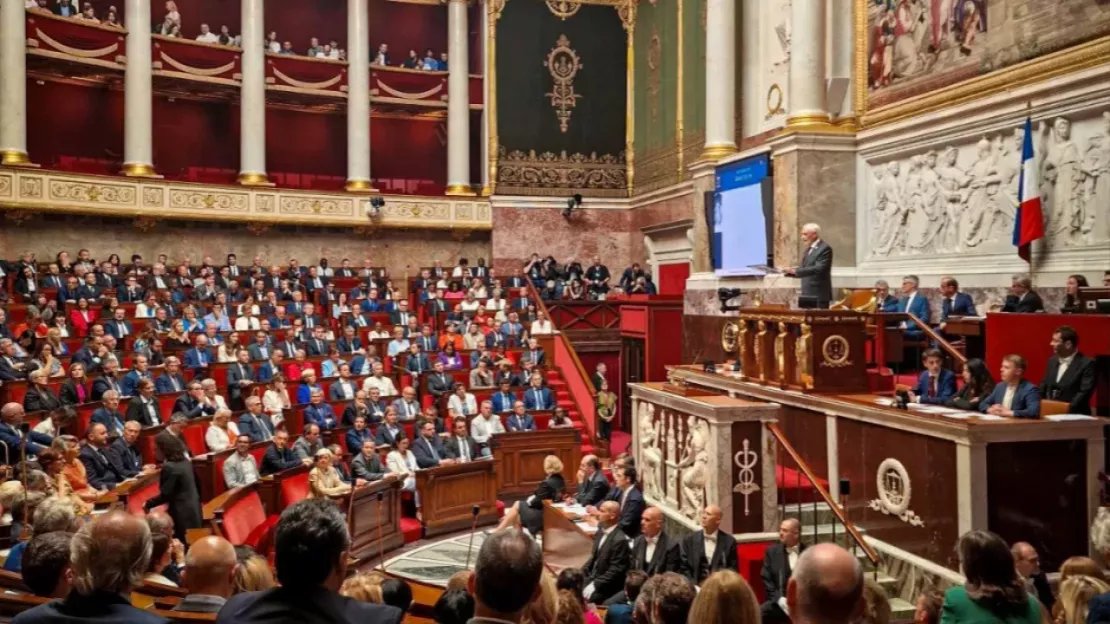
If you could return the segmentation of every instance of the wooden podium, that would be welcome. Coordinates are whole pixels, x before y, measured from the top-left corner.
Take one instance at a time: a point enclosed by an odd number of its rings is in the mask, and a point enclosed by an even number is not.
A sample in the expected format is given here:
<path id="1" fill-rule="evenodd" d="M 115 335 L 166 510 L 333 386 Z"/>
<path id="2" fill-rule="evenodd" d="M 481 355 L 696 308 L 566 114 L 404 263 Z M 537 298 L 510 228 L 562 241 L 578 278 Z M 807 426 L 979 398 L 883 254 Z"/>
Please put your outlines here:
<path id="1" fill-rule="evenodd" d="M 867 314 L 848 310 L 812 310 L 760 307 L 741 308 L 739 319 L 725 325 L 721 340 L 727 354 L 734 354 L 740 365 L 743 380 L 785 389 L 808 390 L 819 392 L 862 392 L 868 389 L 865 352 L 866 324 Z"/>
<path id="2" fill-rule="evenodd" d="M 360 560 L 372 559 L 401 546 L 404 542 L 400 526 L 400 491 L 401 481 L 395 477 L 388 477 L 354 489 L 346 500 L 349 533 L 351 537 L 350 556 Z"/>
<path id="3" fill-rule="evenodd" d="M 539 431 L 509 432 L 492 436 L 490 444 L 497 472 L 497 495 L 510 499 L 522 498 L 532 494 L 536 488 L 547 476 L 543 468 L 544 459 L 549 455 L 557 456 L 563 462 L 563 476 L 567 484 L 575 484 L 576 474 L 581 457 L 581 431 L 577 429 L 548 429 Z"/>
<path id="4" fill-rule="evenodd" d="M 469 528 L 474 519 L 473 508 L 478 507 L 477 525 L 482 526 L 495 523 L 497 519 L 496 499 L 497 489 L 496 463 L 491 460 L 481 460 L 472 462 L 444 465 L 416 472 L 416 482 L 421 498 L 426 538 Z"/>

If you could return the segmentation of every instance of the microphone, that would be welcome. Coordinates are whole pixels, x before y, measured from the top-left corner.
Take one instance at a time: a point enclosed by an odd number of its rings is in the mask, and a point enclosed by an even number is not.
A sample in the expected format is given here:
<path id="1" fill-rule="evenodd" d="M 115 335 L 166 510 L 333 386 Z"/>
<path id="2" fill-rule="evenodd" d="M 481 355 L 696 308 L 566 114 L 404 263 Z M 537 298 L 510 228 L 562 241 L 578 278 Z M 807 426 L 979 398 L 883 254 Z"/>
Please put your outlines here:
<path id="1" fill-rule="evenodd" d="M 466 568 L 468 569 L 471 555 L 474 533 L 476 529 L 476 524 L 480 511 L 480 506 L 476 504 L 472 506 L 472 527 L 469 539 L 466 563 Z"/>
<path id="2" fill-rule="evenodd" d="M 30 527 L 29 520 L 30 505 L 26 503 L 26 498 L 28 494 L 27 446 L 30 430 L 30 425 L 25 422 L 21 422 L 18 427 L 22 437 L 20 465 L 21 475 L 21 479 L 25 501 L 22 514 L 22 534 L 15 538 L 23 541 L 29 538 Z"/>
<path id="3" fill-rule="evenodd" d="M 376 495 L 377 501 L 377 519 L 379 543 L 379 567 L 382 573 L 385 574 L 384 561 L 384 543 L 382 535 L 382 505 L 384 497 L 384 493 L 382 491 L 378 491 Z"/>

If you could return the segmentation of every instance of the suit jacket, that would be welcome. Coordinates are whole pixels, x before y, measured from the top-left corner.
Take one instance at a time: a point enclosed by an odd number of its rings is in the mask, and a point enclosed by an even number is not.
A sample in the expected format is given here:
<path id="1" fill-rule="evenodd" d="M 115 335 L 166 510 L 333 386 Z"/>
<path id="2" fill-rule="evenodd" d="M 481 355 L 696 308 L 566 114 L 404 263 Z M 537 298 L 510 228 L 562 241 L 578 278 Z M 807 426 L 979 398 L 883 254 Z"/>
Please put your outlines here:
<path id="1" fill-rule="evenodd" d="M 216 622 L 220 624 L 281 624 L 289 622 L 297 622 L 301 624 L 344 624 L 357 621 L 361 624 L 401 624 L 403 613 L 395 607 L 368 603 L 340 596 L 321 587 L 298 589 L 287 587 L 278 587 L 269 590 L 239 594 L 231 597 L 218 615 Z"/>
<path id="2" fill-rule="evenodd" d="M 370 481 L 380 480 L 384 477 L 387 471 L 382 465 L 379 455 L 376 451 L 368 458 L 359 451 L 355 451 L 356 454 L 351 463 L 351 469 L 354 477 Z"/>
<path id="3" fill-rule="evenodd" d="M 816 297 L 818 302 L 826 305 L 832 300 L 831 269 L 833 258 L 832 248 L 823 240 L 819 240 L 815 248 L 807 248 L 795 272 L 796 277 L 801 278 L 801 296 Z"/>
<path id="4" fill-rule="evenodd" d="M 260 471 L 260 475 L 267 475 L 283 471 L 292 468 L 303 465 L 302 462 L 291 448 L 287 447 L 279 451 L 276 446 L 271 444 L 264 455 Z"/>
<path id="5" fill-rule="evenodd" d="M 534 420 L 532 416 L 526 413 L 523 418 L 512 412 L 506 420 L 506 431 L 534 431 L 536 428 Z"/>
<path id="6" fill-rule="evenodd" d="M 772 545 L 765 551 L 761 574 L 765 592 L 765 601 L 774 604 L 781 598 L 785 596 L 787 583 L 793 573 L 789 565 L 788 553 L 785 546 L 780 542 Z M 799 543 L 799 554 L 805 550 L 806 544 Z"/>
<path id="7" fill-rule="evenodd" d="M 148 427 L 162 424 L 161 413 L 161 408 L 156 398 L 152 398 L 154 411 L 153 417 L 143 403 L 142 397 L 134 397 L 129 401 L 127 410 L 125 416 L 125 421 L 137 421 L 144 427 Z"/>
<path id="8" fill-rule="evenodd" d="M 529 361 L 536 366 L 543 366 L 545 363 L 545 353 L 542 348 L 538 348 L 535 350 L 525 350 L 521 357 L 521 363 Z"/>
<path id="9" fill-rule="evenodd" d="M 907 313 L 912 313 L 923 322 L 928 324 L 930 320 L 930 307 L 927 298 L 920 292 L 916 292 L 911 303 L 909 297 L 904 297 L 899 300 L 898 307 L 898 312 Z M 907 327 L 912 330 L 916 330 L 916 326 L 907 322 Z"/>
<path id="10" fill-rule="evenodd" d="M 109 462 L 117 474 L 126 479 L 137 476 L 142 469 L 143 461 L 141 454 L 137 448 L 128 444 L 121 436 L 113 441 L 105 451 Z"/>
<path id="11" fill-rule="evenodd" d="M 378 426 L 375 437 L 378 444 L 381 445 L 388 445 L 392 446 L 394 444 L 396 437 L 402 436 L 406 435 L 404 430 L 398 423 L 397 428 L 397 436 L 391 434 L 386 424 L 383 423 Z"/>
<path id="12" fill-rule="evenodd" d="M 665 531 L 661 531 L 657 537 L 654 551 L 651 561 L 647 560 L 647 538 L 643 535 L 638 536 L 632 543 L 630 569 L 644 571 L 649 577 L 666 572 L 685 573 L 684 555 L 680 541 L 669 536 Z"/>
<path id="13" fill-rule="evenodd" d="M 513 405 L 517 399 L 514 393 L 509 392 L 507 396 L 498 391 L 498 392 L 492 395 L 491 400 L 494 413 L 504 413 L 511 412 L 513 408 Z"/>
<path id="14" fill-rule="evenodd" d="M 638 486 L 633 486 L 625 496 L 624 504 L 621 508 L 619 522 L 620 529 L 630 538 L 639 537 L 641 529 L 641 518 L 646 506 L 642 492 Z M 609 498 L 619 503 L 622 494 L 620 488 L 614 487 L 609 493 Z"/>
<path id="15" fill-rule="evenodd" d="M 328 392 L 329 400 L 335 401 L 340 400 L 353 400 L 358 389 L 357 384 L 349 379 L 345 385 L 342 380 L 337 380 L 331 384 Z"/>
<path id="16" fill-rule="evenodd" d="M 188 394 L 184 394 L 175 401 L 173 408 L 173 413 L 181 412 L 185 414 L 187 418 L 192 419 L 215 414 L 216 408 L 212 406 L 197 400 Z"/>
<path id="17" fill-rule="evenodd" d="M 1103 624 L 1110 621 L 1110 594 L 1103 594 L 1093 597 L 1089 603 L 1089 609 L 1087 621 L 1088 624 Z"/>
<path id="18" fill-rule="evenodd" d="M 79 458 L 86 470 L 89 485 L 100 490 L 110 490 L 126 478 L 117 472 L 108 459 L 106 449 L 98 452 L 90 446 L 83 445 L 79 454 Z"/>
<path id="19" fill-rule="evenodd" d="M 946 297 L 942 300 L 941 313 L 941 322 L 946 322 L 949 316 L 974 316 L 978 314 L 970 295 L 958 291 L 954 296 L 951 301 Z"/>
<path id="20" fill-rule="evenodd" d="M 698 585 L 714 572 L 723 569 L 738 571 L 739 567 L 736 541 L 731 535 L 719 530 L 717 534 L 717 543 L 711 561 L 706 559 L 704 548 L 705 535 L 704 530 L 699 530 L 685 537 L 682 542 L 682 547 L 686 557 L 686 576 Z"/>
<path id="21" fill-rule="evenodd" d="M 999 622 L 1005 622 L 1009 624 L 1036 624 L 1042 621 L 1042 608 L 1035 595 L 1026 595 L 1027 601 L 1024 609 L 1015 613 L 1005 614 L 997 614 L 968 596 L 966 588 L 962 585 L 951 588 L 945 592 L 940 622 L 950 624 L 958 622 L 962 624 L 995 624 Z M 1092 601 L 1088 622 L 1092 621 L 1089 617 L 1094 614 L 1094 601 Z"/>
<path id="22" fill-rule="evenodd" d="M 1096 381 L 1095 361 L 1078 351 L 1058 382 L 1059 358 L 1054 356 L 1048 360 L 1045 374 L 1039 387 L 1040 396 L 1044 399 L 1064 401 L 1069 403 L 1068 413 L 1091 415 L 1090 400 L 1094 393 Z"/>
<path id="23" fill-rule="evenodd" d="M 236 363 L 229 364 L 226 370 L 227 392 L 229 401 L 243 400 L 243 395 L 244 387 L 239 384 L 242 380 L 253 381 L 255 376 L 255 372 L 252 366 Z M 248 395 L 251 387 L 247 387 Z"/>
<path id="24" fill-rule="evenodd" d="M 133 335 L 134 333 L 131 323 L 124 321 L 120 322 L 113 319 L 105 323 L 104 326 L 106 332 L 118 340 L 125 335 Z M 124 334 L 124 329 L 126 330 L 126 334 Z"/>
<path id="25" fill-rule="evenodd" d="M 918 397 L 920 402 L 926 404 L 935 404 L 942 405 L 950 398 L 956 394 L 956 376 L 951 370 L 941 368 L 938 376 L 936 392 L 935 396 L 929 397 L 930 383 L 930 376 L 928 371 L 922 372 L 913 390 Z"/>
<path id="26" fill-rule="evenodd" d="M 6 423 L 0 422 L 0 441 L 6 445 L 9 453 L 11 464 L 19 461 L 20 448 L 23 440 L 27 440 L 26 451 L 28 455 L 36 456 L 49 447 L 53 440 L 51 436 L 31 431 L 22 439 L 20 433 L 15 429 Z"/>
<path id="27" fill-rule="evenodd" d="M 610 490 L 610 486 L 604 474 L 600 470 L 595 473 L 593 477 L 577 485 L 577 493 L 575 499 L 578 504 L 584 506 L 596 506 L 606 499 Z"/>
<path id="28" fill-rule="evenodd" d="M 7 357 L 0 357 L 0 380 L 7 381 L 14 381 L 26 378 L 27 374 L 31 369 L 30 365 L 23 370 L 17 370 L 13 364 L 18 364 L 18 358 L 12 358 L 12 362 L 9 362 Z"/>
<path id="29" fill-rule="evenodd" d="M 110 390 L 115 390 L 122 393 L 122 382 L 116 377 L 109 378 L 105 376 L 101 376 L 94 380 L 92 384 L 92 390 L 91 401 L 102 401 L 104 393 Z"/>
<path id="30" fill-rule="evenodd" d="M 334 411 L 329 403 L 323 402 L 317 405 L 310 404 L 304 408 L 304 421 L 306 426 L 310 424 L 315 424 L 319 426 L 321 430 L 327 430 L 334 429 L 338 424 L 338 419 Z"/>
<path id="31" fill-rule="evenodd" d="M 273 348 L 267 344 L 264 352 L 262 347 L 255 342 L 248 347 L 248 351 L 251 361 L 263 361 L 268 360 Z"/>
<path id="32" fill-rule="evenodd" d="M 1029 291 L 1019 300 L 1018 296 L 1012 294 L 1007 296 L 1001 312 L 1022 313 L 1044 312 L 1044 305 L 1040 296 L 1035 291 Z"/>
<path id="33" fill-rule="evenodd" d="M 448 458 L 447 452 L 442 441 L 436 435 L 431 441 L 418 434 L 412 444 L 411 449 L 416 460 L 418 467 L 422 469 L 435 467 L 439 465 L 439 460 Z M 432 453 L 434 448 L 435 454 Z"/>
<path id="34" fill-rule="evenodd" d="M 585 583 L 594 585 L 594 593 L 589 599 L 593 602 L 600 604 L 624 588 L 625 577 L 629 569 L 631 554 L 628 544 L 628 538 L 619 527 L 614 527 L 602 543 L 603 530 L 598 530 L 594 537 L 591 555 L 582 570 L 586 578 Z"/>
<path id="35" fill-rule="evenodd" d="M 62 404 L 60 400 L 48 386 L 40 388 L 31 385 L 24 396 L 23 405 L 26 412 L 49 411 L 60 408 Z"/>
<path id="36" fill-rule="evenodd" d="M 452 391 L 455 384 L 453 377 L 449 373 L 438 374 L 432 373 L 428 379 L 428 389 L 431 394 L 437 398 L 442 395 Z"/>
<path id="37" fill-rule="evenodd" d="M 551 391 L 547 388 L 542 387 L 537 390 L 531 387 L 523 391 L 525 408 L 532 410 L 548 410 L 555 408 L 555 402 Z"/>
<path id="38" fill-rule="evenodd" d="M 123 396 L 135 396 L 137 393 L 137 387 L 140 381 L 145 378 L 153 380 L 152 374 L 148 371 L 145 375 L 141 374 L 136 370 L 132 370 L 124 376 L 121 384 L 122 388 Z"/>
<path id="39" fill-rule="evenodd" d="M 125 423 L 124 416 L 120 412 L 111 410 L 106 406 L 96 409 L 91 417 L 90 423 L 98 423 L 105 426 L 110 436 L 115 436 L 122 435 L 123 428 Z"/>
<path id="40" fill-rule="evenodd" d="M 448 457 L 452 459 L 458 459 L 462 457 L 462 444 L 460 440 L 457 436 L 451 435 L 444 444 L 444 447 Z M 480 457 L 480 451 L 478 446 L 474 439 L 469 435 L 465 438 L 468 448 L 467 450 L 469 459 L 473 460 Z"/>
<path id="41" fill-rule="evenodd" d="M 253 415 L 249 412 L 245 412 L 239 417 L 238 428 L 240 434 L 247 435 L 255 442 L 265 440 L 272 436 L 274 432 L 273 424 L 269 417 L 263 413 L 259 414 L 257 418 L 261 426 L 264 431 L 260 430 L 258 425 L 256 425 Z"/>
<path id="42" fill-rule="evenodd" d="M 202 523 L 200 496 L 191 462 L 187 459 L 183 461 L 166 461 L 162 463 L 160 475 L 160 492 L 146 503 L 148 509 L 164 504 L 168 504 L 168 513 L 174 521 L 175 537 L 184 542 L 186 529 L 200 528 Z"/>
<path id="43" fill-rule="evenodd" d="M 488 348 L 493 349 L 500 345 L 505 344 L 507 339 L 501 332 L 492 331 L 485 335 L 485 343 Z"/>
<path id="44" fill-rule="evenodd" d="M 1015 391 L 1011 406 L 1015 418 L 1026 418 L 1035 419 L 1040 417 L 1040 396 L 1037 386 L 1026 380 L 1022 380 Z M 999 383 L 994 388 L 990 395 L 980 402 L 980 411 L 985 412 L 991 405 L 1003 403 L 1007 384 Z"/>
<path id="45" fill-rule="evenodd" d="M 71 378 L 65 381 L 62 386 L 60 392 L 60 400 L 65 405 L 77 405 L 91 401 L 91 390 L 88 385 L 84 385 L 84 400 L 81 399 L 78 393 L 77 383 Z"/>
<path id="46" fill-rule="evenodd" d="M 407 359 L 405 369 L 411 373 L 418 374 L 427 373 L 432 370 L 431 363 L 428 357 L 423 351 L 414 356 L 410 355 Z"/>
<path id="47" fill-rule="evenodd" d="M 168 373 L 162 373 L 155 381 L 156 392 L 160 394 L 186 390 L 187 386 L 183 376 L 179 373 L 175 375 L 171 375 Z M 174 390 L 173 382 L 174 378 L 177 382 L 178 386 L 178 390 Z"/>
<path id="48" fill-rule="evenodd" d="M 200 369 L 202 366 L 202 354 L 198 352 L 198 349 L 194 347 L 188 350 L 184 354 L 184 359 L 183 363 L 186 368 L 193 369 Z M 203 355 L 203 363 L 210 364 L 217 361 L 210 350 L 205 349 Z"/>
<path id="49" fill-rule="evenodd" d="M 124 622 L 131 624 L 170 624 L 168 620 L 148 611 L 131 606 L 129 600 L 121 595 L 109 592 L 96 592 L 86 597 L 72 590 L 63 600 L 57 600 L 42 604 L 16 615 L 11 622 L 21 624 L 56 624 L 63 622 L 98 624 L 110 624 Z"/>

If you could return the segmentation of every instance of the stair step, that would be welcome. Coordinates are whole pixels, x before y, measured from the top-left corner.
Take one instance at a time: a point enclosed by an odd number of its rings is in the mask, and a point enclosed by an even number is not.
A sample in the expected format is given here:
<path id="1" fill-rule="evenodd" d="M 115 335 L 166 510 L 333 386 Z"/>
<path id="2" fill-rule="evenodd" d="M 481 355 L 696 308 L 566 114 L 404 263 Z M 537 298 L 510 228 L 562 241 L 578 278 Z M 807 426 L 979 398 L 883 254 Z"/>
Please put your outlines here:
<path id="1" fill-rule="evenodd" d="M 916 610 L 915 605 L 903 599 L 899 598 L 888 597 L 891 608 L 891 620 L 896 621 L 903 620 L 903 621 L 912 619 Z"/>

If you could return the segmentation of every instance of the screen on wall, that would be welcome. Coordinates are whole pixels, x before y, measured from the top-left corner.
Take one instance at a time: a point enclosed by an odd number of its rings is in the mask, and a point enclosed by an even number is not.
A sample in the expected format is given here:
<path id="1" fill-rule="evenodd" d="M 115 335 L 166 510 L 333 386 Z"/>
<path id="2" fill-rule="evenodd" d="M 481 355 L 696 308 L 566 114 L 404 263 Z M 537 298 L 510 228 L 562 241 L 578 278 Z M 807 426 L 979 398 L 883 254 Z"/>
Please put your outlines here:
<path id="1" fill-rule="evenodd" d="M 771 235 L 773 220 L 772 172 L 769 154 L 764 154 L 716 168 L 715 177 L 715 189 L 706 203 L 714 271 L 719 276 L 762 275 L 766 272 L 756 266 L 773 266 Z"/>

